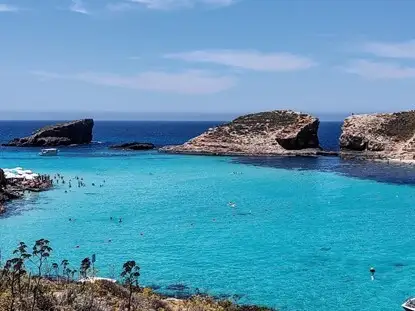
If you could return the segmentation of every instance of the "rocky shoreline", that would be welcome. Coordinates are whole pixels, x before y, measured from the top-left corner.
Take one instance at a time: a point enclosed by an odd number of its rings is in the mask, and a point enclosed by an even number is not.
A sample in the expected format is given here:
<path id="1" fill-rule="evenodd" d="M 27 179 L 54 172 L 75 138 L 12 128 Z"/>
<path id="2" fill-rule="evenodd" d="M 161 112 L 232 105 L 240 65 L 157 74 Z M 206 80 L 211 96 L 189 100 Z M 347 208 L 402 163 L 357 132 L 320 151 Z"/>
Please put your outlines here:
<path id="1" fill-rule="evenodd" d="M 0 215 L 6 212 L 6 208 L 5 204 L 11 200 L 20 199 L 24 196 L 25 192 L 40 192 L 50 190 L 53 186 L 53 182 L 49 175 L 40 175 L 34 174 L 33 178 L 7 178 L 4 170 L 0 168 Z"/>
<path id="2" fill-rule="evenodd" d="M 415 110 L 402 112 L 376 114 L 354 115 L 346 118 L 343 124 L 342 131 L 339 141 L 341 151 L 340 155 L 346 159 L 357 157 L 361 159 L 387 162 L 408 163 L 415 163 Z"/>
<path id="3" fill-rule="evenodd" d="M 339 156 L 344 159 L 368 160 L 395 163 L 415 164 L 415 110 L 391 113 L 352 115 L 344 120 L 341 135 L 339 139 L 339 151 L 328 151 L 321 149 L 318 134 L 320 120 L 312 115 L 286 110 L 275 110 L 240 116 L 232 121 L 210 129 L 180 145 L 167 146 L 157 149 L 161 152 L 175 154 L 225 156 L 253 156 L 257 157 L 278 156 L 298 156 L 305 157 L 328 156 Z M 92 141 L 94 121 L 90 119 L 84 119 L 45 127 L 38 130 L 30 136 L 14 139 L 2 146 L 30 147 L 61 146 L 87 144 Z M 149 142 L 131 142 L 109 146 L 109 149 L 128 150 L 149 150 L 156 149 L 155 145 Z"/>

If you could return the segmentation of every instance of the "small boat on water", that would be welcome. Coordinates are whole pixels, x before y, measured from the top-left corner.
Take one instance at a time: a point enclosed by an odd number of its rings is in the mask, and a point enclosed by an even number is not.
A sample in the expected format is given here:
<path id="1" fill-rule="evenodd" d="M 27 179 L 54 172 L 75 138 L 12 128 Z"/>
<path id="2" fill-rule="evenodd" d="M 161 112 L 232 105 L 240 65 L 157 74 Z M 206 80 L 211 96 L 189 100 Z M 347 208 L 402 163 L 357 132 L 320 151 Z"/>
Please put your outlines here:
<path id="1" fill-rule="evenodd" d="M 55 148 L 49 148 L 47 149 L 42 149 L 40 153 L 38 154 L 41 156 L 57 156 L 58 154 L 58 150 Z"/>
<path id="2" fill-rule="evenodd" d="M 415 311 L 415 298 L 410 298 L 406 300 L 402 305 L 402 306 L 405 311 Z"/>

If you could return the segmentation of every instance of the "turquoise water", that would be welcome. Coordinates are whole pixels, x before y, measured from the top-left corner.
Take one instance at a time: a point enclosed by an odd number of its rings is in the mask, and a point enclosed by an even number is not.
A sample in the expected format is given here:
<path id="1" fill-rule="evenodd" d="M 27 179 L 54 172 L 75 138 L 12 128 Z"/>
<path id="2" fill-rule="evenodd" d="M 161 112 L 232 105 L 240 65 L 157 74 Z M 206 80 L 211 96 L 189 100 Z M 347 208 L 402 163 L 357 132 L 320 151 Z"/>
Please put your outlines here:
<path id="1" fill-rule="evenodd" d="M 67 258 L 77 266 L 81 259 L 95 253 L 100 274 L 110 276 L 125 260 L 136 259 L 142 268 L 141 282 L 148 285 L 155 284 L 165 289 L 169 285 L 179 283 L 214 294 L 241 294 L 240 302 L 264 304 L 284 310 L 398 310 L 405 298 L 415 294 L 412 278 L 415 272 L 414 208 L 415 188 L 409 185 L 398 185 L 348 177 L 332 172 L 262 167 L 239 163 L 232 158 L 166 155 L 153 152 L 134 154 L 101 151 L 82 156 L 75 151 L 56 158 L 39 158 L 34 151 L 2 152 L 0 167 L 20 166 L 42 173 L 61 173 L 67 178 L 81 175 L 87 184 L 87 188 L 60 186 L 55 190 L 28 197 L 26 201 L 14 202 L 10 213 L 0 220 L 0 246 L 4 254 L 22 240 L 28 243 L 40 238 L 49 238 L 55 251 L 55 258 Z M 373 265 L 377 270 L 375 282 L 370 280 L 369 269 Z M 302 161 L 331 161 L 335 163 L 338 159 L 303 159 Z M 228 206 L 230 200 L 237 204 L 235 210 Z M 122 218 L 122 223 L 109 217 Z M 104 187 L 92 186 L 93 182 Z"/>

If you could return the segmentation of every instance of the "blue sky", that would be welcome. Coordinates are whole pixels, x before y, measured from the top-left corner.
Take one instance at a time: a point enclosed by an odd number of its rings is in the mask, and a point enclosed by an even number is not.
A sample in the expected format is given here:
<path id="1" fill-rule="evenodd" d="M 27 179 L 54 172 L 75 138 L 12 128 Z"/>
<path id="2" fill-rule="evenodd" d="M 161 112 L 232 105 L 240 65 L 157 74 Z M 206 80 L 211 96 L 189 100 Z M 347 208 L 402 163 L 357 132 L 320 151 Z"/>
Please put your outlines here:
<path id="1" fill-rule="evenodd" d="M 415 104 L 415 1 L 405 0 L 323 0 L 82 0 L 0 0 L 0 110 L 19 112 L 91 112 L 128 112 L 133 116 L 149 113 L 196 113 L 235 114 L 255 111 L 287 108 L 319 114 L 347 114 L 353 112 L 391 111 L 413 109 Z"/>

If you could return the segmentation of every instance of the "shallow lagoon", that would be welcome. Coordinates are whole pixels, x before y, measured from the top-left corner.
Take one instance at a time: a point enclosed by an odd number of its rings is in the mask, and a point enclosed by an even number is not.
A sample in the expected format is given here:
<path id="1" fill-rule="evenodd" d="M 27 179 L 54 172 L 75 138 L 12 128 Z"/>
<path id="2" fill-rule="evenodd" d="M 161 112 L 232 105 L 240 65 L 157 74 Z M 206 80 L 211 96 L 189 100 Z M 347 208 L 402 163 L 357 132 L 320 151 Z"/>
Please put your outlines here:
<path id="1" fill-rule="evenodd" d="M 16 201 L 0 222 L 0 246 L 4 257 L 21 239 L 29 243 L 39 238 L 50 238 L 57 259 L 66 258 L 77 264 L 85 257 L 95 253 L 100 274 L 109 276 L 127 259 L 137 259 L 142 269 L 142 284 L 161 286 L 161 290 L 178 283 L 217 295 L 241 295 L 241 302 L 260 303 L 286 310 L 398 310 L 403 300 L 415 292 L 411 281 L 415 271 L 414 208 L 415 189 L 413 185 L 414 170 L 408 167 L 391 168 L 378 164 L 343 162 L 335 158 L 312 158 L 258 159 L 167 155 L 154 152 L 136 153 L 108 151 L 102 145 L 64 150 L 58 158 L 39 158 L 34 150 L 0 150 L 0 167 L 22 166 L 43 173 L 61 173 L 67 178 L 81 175 L 87 184 L 86 188 L 77 188 L 76 183 L 61 185 L 56 190 L 27 197 L 27 201 Z M 377 269 L 375 282 L 370 280 L 369 269 L 371 265 Z M 227 205 L 231 200 L 237 204 L 236 209 Z"/>
<path id="2" fill-rule="evenodd" d="M 328 171 L 290 169 L 250 165 L 231 158 L 165 155 L 151 152 L 134 155 L 118 152 L 109 153 L 103 150 L 88 154 L 72 151 L 57 158 L 39 158 L 33 151 L 3 152 L 2 167 L 22 166 L 44 173 L 60 172 L 67 177 L 82 176 L 88 186 L 83 188 L 60 186 L 55 190 L 15 203 L 10 212 L 0 220 L 0 237 L 3 254 L 21 240 L 30 242 L 41 237 L 51 239 L 57 259 L 66 258 L 75 263 L 96 252 L 100 274 L 108 275 L 126 259 L 136 259 L 142 267 L 142 283 L 165 287 L 178 283 L 215 294 L 239 294 L 242 302 L 263 303 L 284 310 L 329 310 L 335 306 L 339 310 L 370 310 L 375 304 L 379 310 L 400 310 L 399 304 L 413 293 L 412 278 L 415 266 L 415 243 L 413 239 L 415 211 L 413 207 L 415 188 L 409 185 L 398 185 L 351 177 Z M 377 269 L 377 281 L 370 281 L 368 269 L 373 265 Z M 234 209 L 228 206 L 229 200 L 238 204 Z M 339 159 L 321 159 L 326 163 L 331 160 L 334 165 Z M 122 218 L 122 224 L 109 218 Z"/>

